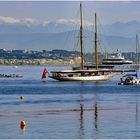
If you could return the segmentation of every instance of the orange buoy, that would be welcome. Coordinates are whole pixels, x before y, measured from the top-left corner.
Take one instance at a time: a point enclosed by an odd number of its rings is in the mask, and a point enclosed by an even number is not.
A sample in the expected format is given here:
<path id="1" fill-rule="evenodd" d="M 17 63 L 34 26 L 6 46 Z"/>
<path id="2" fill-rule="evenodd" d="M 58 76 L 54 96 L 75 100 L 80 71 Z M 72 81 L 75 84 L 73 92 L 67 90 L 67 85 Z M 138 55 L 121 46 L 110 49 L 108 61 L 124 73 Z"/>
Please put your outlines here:
<path id="1" fill-rule="evenodd" d="M 23 129 L 25 128 L 26 124 L 24 120 L 23 119 L 20 123 L 20 128 Z"/>
<path id="2" fill-rule="evenodd" d="M 23 100 L 24 98 L 24 96 L 20 96 L 20 99 Z"/>

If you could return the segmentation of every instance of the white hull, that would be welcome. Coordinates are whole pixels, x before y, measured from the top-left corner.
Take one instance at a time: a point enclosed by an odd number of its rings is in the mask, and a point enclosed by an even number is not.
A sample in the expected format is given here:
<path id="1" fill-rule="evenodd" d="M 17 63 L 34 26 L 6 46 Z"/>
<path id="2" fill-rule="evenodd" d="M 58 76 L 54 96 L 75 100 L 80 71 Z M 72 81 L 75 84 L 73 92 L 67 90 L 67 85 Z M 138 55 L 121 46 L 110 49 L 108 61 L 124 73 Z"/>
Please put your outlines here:
<path id="1" fill-rule="evenodd" d="M 122 65 L 114 65 L 113 71 L 114 70 L 123 70 L 121 71 L 125 70 L 123 71 L 128 70 L 135 70 L 133 71 L 139 70 L 140 65 L 138 64 L 126 64 Z"/>
<path id="2" fill-rule="evenodd" d="M 133 85 L 140 85 L 140 79 L 137 78 L 132 81 Z"/>
<path id="3" fill-rule="evenodd" d="M 60 76 L 62 77 L 54 76 L 48 76 L 51 78 L 56 79 L 54 80 L 65 81 L 103 81 L 107 80 L 112 76 L 114 75 L 99 75 L 97 76 L 78 76 L 68 77 Z"/>
<path id="4" fill-rule="evenodd" d="M 117 84 L 119 85 L 140 85 L 140 79 L 136 78 L 128 82 L 124 81 Z"/>
<path id="5" fill-rule="evenodd" d="M 109 65 L 119 65 L 128 64 L 132 64 L 134 62 L 126 60 L 124 61 L 103 61 L 102 64 Z"/>
<path id="6" fill-rule="evenodd" d="M 120 79 L 121 82 L 117 84 L 120 85 L 140 85 L 140 78 L 138 78 L 137 72 L 136 74 L 127 74 L 125 75 L 121 78 Z"/>
<path id="7" fill-rule="evenodd" d="M 123 57 L 121 53 L 117 51 L 118 52 L 114 55 L 113 55 L 110 57 L 103 59 L 103 60 L 102 64 L 109 65 L 120 65 L 127 64 L 131 64 L 134 62 L 130 60 L 126 60 L 124 57 L 124 55 Z"/>

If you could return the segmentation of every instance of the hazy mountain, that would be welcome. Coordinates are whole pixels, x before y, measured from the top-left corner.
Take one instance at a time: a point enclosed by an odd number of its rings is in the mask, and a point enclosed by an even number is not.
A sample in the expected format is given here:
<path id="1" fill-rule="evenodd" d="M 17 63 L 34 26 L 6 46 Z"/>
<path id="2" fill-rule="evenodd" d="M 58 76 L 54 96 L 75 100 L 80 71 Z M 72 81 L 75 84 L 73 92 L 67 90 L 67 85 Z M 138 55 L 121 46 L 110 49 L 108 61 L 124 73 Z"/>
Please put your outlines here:
<path id="1" fill-rule="evenodd" d="M 37 50 L 41 50 L 46 49 L 44 50 L 61 49 L 71 50 L 71 48 L 70 48 L 74 41 L 71 41 L 70 39 L 70 43 L 65 41 L 67 40 L 68 42 L 67 36 L 68 33 L 66 32 L 62 33 L 55 33 L 57 34 L 51 33 L 20 33 L 12 34 L 8 33 L 2 34 L 1 32 L 0 37 L 0 48 L 13 49 L 28 49 Z M 72 35 L 72 33 L 69 34 Z M 68 45 L 65 45 L 66 44 Z"/>
<path id="2" fill-rule="evenodd" d="M 18 34 L 20 33 L 14 34 L 0 34 L 0 48 L 13 49 L 23 49 L 42 50 L 62 49 L 67 50 L 77 50 L 78 46 L 74 45 L 78 43 L 78 34 L 75 34 L 74 31 L 70 31 L 72 32 L 54 33 L 32 33 L 24 34 L 26 33 Z M 101 38 L 100 38 L 102 50 L 104 50 L 106 46 L 103 43 L 102 45 L 102 41 L 106 39 L 109 43 L 109 48 L 107 45 L 107 49 L 110 50 L 115 50 L 119 49 L 122 51 L 127 51 L 127 52 L 131 51 L 135 51 L 134 49 L 135 43 L 135 39 L 133 38 L 122 37 L 116 36 L 101 36 Z M 85 45 L 89 52 L 91 49 L 93 49 L 93 44 L 92 37 L 88 38 L 87 35 L 84 41 L 84 47 Z M 87 43 L 88 42 L 90 43 Z"/>
<path id="3" fill-rule="evenodd" d="M 78 30 L 79 28 L 79 24 L 65 23 L 50 22 L 46 24 L 27 24 L 19 23 L 21 24 L 12 23 L 14 24 L 6 23 L 0 23 L 0 33 L 56 33 L 69 31 L 74 30 Z M 132 21 L 124 23 L 118 22 L 111 24 L 106 25 L 102 25 L 102 28 L 100 28 L 100 25 L 98 25 L 99 29 L 103 29 L 107 35 L 114 35 L 126 37 L 131 36 L 135 36 L 136 32 L 139 32 L 140 30 L 140 22 L 133 20 L 135 21 Z M 90 25 L 91 26 L 87 26 L 86 29 L 91 30 L 94 28 Z M 102 33 L 102 30 L 101 31 Z"/>
<path id="4" fill-rule="evenodd" d="M 52 22 L 45 25 L 41 24 L 9 24 L 1 23 L 0 26 L 0 33 L 58 33 L 68 31 L 74 30 L 79 28 L 79 26 L 77 25 L 57 23 Z"/>
<path id="5" fill-rule="evenodd" d="M 136 33 L 139 33 L 140 31 L 140 22 L 136 21 L 132 21 L 125 23 L 117 22 L 113 24 L 109 25 L 105 25 L 103 26 L 105 30 L 105 32 L 109 35 L 114 35 L 121 36 L 132 37 L 132 36 L 134 37 Z"/>
<path id="6" fill-rule="evenodd" d="M 78 33 L 79 26 L 77 25 L 65 23 L 59 23 L 51 22 L 47 24 L 11 24 L 1 23 L 0 26 L 0 48 L 13 49 L 27 49 L 40 50 L 44 49 L 47 50 L 58 49 L 73 50 L 79 46 L 76 46 L 76 45 L 78 38 Z M 122 51 L 135 51 L 135 35 L 140 29 L 140 23 L 137 21 L 130 21 L 132 22 L 123 23 L 119 22 L 109 25 L 103 25 L 103 28 L 105 32 L 99 32 L 102 34 L 99 40 L 101 45 L 103 49 L 104 49 L 107 45 L 109 50 L 114 50 L 119 49 Z M 85 43 L 84 41 L 86 47 L 89 51 L 93 46 L 93 35 L 91 31 L 91 27 L 89 25 L 88 31 L 86 31 L 86 35 L 84 35 Z M 104 42 L 108 42 L 105 45 Z"/>

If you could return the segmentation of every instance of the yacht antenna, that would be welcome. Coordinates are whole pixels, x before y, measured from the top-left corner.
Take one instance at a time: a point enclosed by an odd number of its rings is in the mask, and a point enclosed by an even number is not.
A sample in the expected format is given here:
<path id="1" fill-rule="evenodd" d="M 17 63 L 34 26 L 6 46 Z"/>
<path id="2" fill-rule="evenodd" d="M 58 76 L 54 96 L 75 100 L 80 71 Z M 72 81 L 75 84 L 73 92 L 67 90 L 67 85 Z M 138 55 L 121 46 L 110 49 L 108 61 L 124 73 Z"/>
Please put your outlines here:
<path id="1" fill-rule="evenodd" d="M 139 51 L 138 53 L 139 47 L 138 34 L 136 34 L 136 64 L 139 64 Z"/>

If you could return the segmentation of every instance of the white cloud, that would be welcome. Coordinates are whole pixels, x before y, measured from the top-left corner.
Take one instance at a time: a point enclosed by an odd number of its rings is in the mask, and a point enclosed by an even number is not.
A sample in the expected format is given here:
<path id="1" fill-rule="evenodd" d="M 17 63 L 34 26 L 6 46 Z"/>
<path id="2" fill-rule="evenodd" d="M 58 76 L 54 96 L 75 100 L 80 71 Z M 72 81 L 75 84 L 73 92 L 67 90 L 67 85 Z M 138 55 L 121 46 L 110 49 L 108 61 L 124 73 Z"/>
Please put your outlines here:
<path id="1" fill-rule="evenodd" d="M 56 23 L 65 24 L 69 24 L 67 23 L 72 24 L 80 24 L 80 20 L 70 19 L 60 19 L 56 20 Z"/>
<path id="2" fill-rule="evenodd" d="M 12 17 L 8 17 L 0 16 L 0 23 L 10 23 L 8 24 L 16 23 L 20 23 L 20 20 Z"/>
<path id="3" fill-rule="evenodd" d="M 55 23 L 58 24 L 56 23 L 61 24 L 67 24 L 80 25 L 80 20 L 78 19 L 59 19 L 53 22 Z M 84 23 L 83 21 L 84 25 L 89 26 L 94 24 L 89 21 L 84 21 Z"/>
<path id="4" fill-rule="evenodd" d="M 48 21 L 43 21 L 42 25 L 45 26 L 51 22 Z"/>
<path id="5" fill-rule="evenodd" d="M 43 24 L 41 25 L 45 26 L 50 23 L 63 24 L 69 24 L 76 25 L 80 25 L 80 20 L 78 19 L 59 19 L 55 21 L 48 21 L 46 20 L 42 21 L 32 18 L 24 18 L 20 19 L 12 17 L 4 16 L 0 16 L 0 23 L 15 24 L 23 24 L 30 25 L 37 24 L 35 25 L 39 24 Z M 88 26 L 93 25 L 90 21 L 84 21 L 84 25 Z"/>
<path id="6" fill-rule="evenodd" d="M 0 16 L 0 23 L 14 24 L 38 24 L 38 21 L 36 19 L 30 18 L 26 18 L 20 19 L 12 17 L 4 16 Z"/>
<path id="7" fill-rule="evenodd" d="M 21 19 L 20 22 L 22 23 L 29 24 L 33 24 L 38 23 L 37 20 L 36 20 L 32 18 L 23 18 L 25 19 Z"/>

